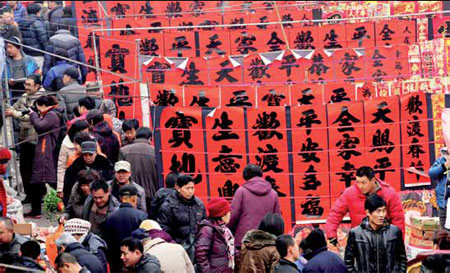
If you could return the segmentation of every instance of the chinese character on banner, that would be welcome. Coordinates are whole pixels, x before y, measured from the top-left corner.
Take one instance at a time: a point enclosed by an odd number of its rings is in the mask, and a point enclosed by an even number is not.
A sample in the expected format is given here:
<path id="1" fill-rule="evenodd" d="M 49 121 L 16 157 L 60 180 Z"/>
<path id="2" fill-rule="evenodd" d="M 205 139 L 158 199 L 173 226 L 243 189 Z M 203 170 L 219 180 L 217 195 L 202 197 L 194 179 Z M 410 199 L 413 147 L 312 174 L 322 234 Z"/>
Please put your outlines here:
<path id="1" fill-rule="evenodd" d="M 423 176 L 417 173 L 425 172 L 425 174 L 430 167 L 430 148 L 429 143 L 430 141 L 428 127 L 428 112 L 426 98 L 424 93 L 420 92 L 420 93 L 411 94 L 400 97 L 401 117 L 401 132 L 403 149 L 402 150 L 402 155 L 404 182 L 405 188 L 417 186 L 430 185 L 430 181 L 428 177 Z"/>
<path id="2" fill-rule="evenodd" d="M 213 85 L 221 85 L 221 86 L 225 85 L 242 83 L 243 79 L 242 70 L 244 66 L 240 65 L 235 67 L 232 61 L 229 57 L 213 57 L 208 61 L 210 80 Z"/>
<path id="3" fill-rule="evenodd" d="M 167 85 L 149 84 L 150 94 L 151 100 L 155 106 L 183 106 L 183 87 L 175 85 L 171 85 L 173 86 Z"/>
<path id="4" fill-rule="evenodd" d="M 396 21 L 381 21 L 376 23 L 375 27 L 376 37 L 376 45 L 377 47 L 388 46 L 396 45 L 397 43 L 396 42 L 399 36 L 399 34 L 397 28 L 398 22 Z"/>
<path id="5" fill-rule="evenodd" d="M 337 24 L 335 25 L 325 25 L 319 28 L 318 31 L 319 44 L 319 48 L 326 49 L 335 49 L 346 48 L 347 46 L 346 42 L 347 40 L 346 36 L 346 32 L 344 24 Z"/>
<path id="6" fill-rule="evenodd" d="M 355 85 L 348 83 L 330 83 L 325 85 L 324 86 L 324 98 L 327 103 L 337 103 L 344 102 L 355 101 Z"/>
<path id="7" fill-rule="evenodd" d="M 308 50 L 312 50 L 318 48 L 319 48 L 319 44 L 318 27 L 314 26 L 310 27 L 305 26 L 297 29 L 294 29 L 289 32 L 290 34 L 290 48 L 293 49 Z"/>
<path id="8" fill-rule="evenodd" d="M 149 83 L 156 84 L 164 84 L 173 83 L 168 74 L 171 74 L 171 71 L 175 70 L 175 66 L 168 63 L 165 58 L 161 58 L 155 57 L 147 65 L 143 65 L 142 70 L 143 78 L 147 80 Z"/>
<path id="9" fill-rule="evenodd" d="M 391 97 L 381 98 L 364 101 L 365 120 L 366 152 L 366 163 L 374 169 L 379 179 L 388 183 L 398 191 L 401 190 L 400 150 L 400 118 L 398 97 Z"/>
<path id="10" fill-rule="evenodd" d="M 310 66 L 306 68 L 307 74 L 307 81 L 314 82 L 318 81 L 319 82 L 333 80 L 333 71 L 334 69 L 332 57 L 328 57 L 324 51 L 320 50 L 316 50 L 312 56 Z"/>
<path id="11" fill-rule="evenodd" d="M 256 89 L 252 86 L 223 86 L 221 88 L 222 106 L 226 106 L 251 107 L 256 105 Z"/>
<path id="12" fill-rule="evenodd" d="M 291 86 L 291 105 L 320 105 L 324 104 L 322 89 L 322 85 L 312 84 L 297 84 Z"/>
<path id="13" fill-rule="evenodd" d="M 244 83 L 259 83 L 272 81 L 272 79 L 275 75 L 270 73 L 269 67 L 274 65 L 272 64 L 265 64 L 262 58 L 258 54 L 254 54 L 244 58 Z"/>
<path id="14" fill-rule="evenodd" d="M 169 33 L 164 33 L 165 51 L 165 56 L 176 57 L 195 57 L 195 40 L 193 32 L 173 32 Z"/>
<path id="15" fill-rule="evenodd" d="M 374 23 L 357 23 L 353 24 L 345 24 L 347 36 L 347 48 L 371 48 L 375 46 L 375 40 Z"/>
<path id="16" fill-rule="evenodd" d="M 200 37 L 200 56 L 218 56 L 229 55 L 231 54 L 230 41 L 230 36 L 229 31 L 213 31 L 209 32 L 204 31 Z"/>
<path id="17" fill-rule="evenodd" d="M 339 81 L 352 82 L 364 80 L 366 77 L 364 61 L 364 56 L 360 56 L 356 50 L 350 49 L 346 49 L 344 50 L 340 50 L 334 53 L 333 58 L 334 58 L 336 78 Z"/>
<path id="18" fill-rule="evenodd" d="M 213 87 L 209 86 L 207 87 L 189 86 L 185 86 L 184 88 L 185 106 L 202 107 L 220 107 L 219 96 L 219 87 Z"/>
<path id="19" fill-rule="evenodd" d="M 290 199 L 286 196 L 290 196 L 289 175 L 289 171 L 286 128 L 286 115 L 284 106 L 272 107 L 248 108 L 247 115 L 249 142 L 250 163 L 256 164 L 260 166 L 264 174 L 264 178 L 271 181 L 272 186 L 278 193 L 280 200 L 281 211 L 290 211 Z M 280 197 L 283 195 L 287 197 Z"/>
<path id="20" fill-rule="evenodd" d="M 257 46 L 257 39 L 253 32 L 243 31 L 232 31 L 234 32 L 230 32 L 230 38 L 231 43 L 232 53 L 236 55 L 243 55 L 257 52 L 260 50 Z"/>
<path id="21" fill-rule="evenodd" d="M 310 61 L 306 59 L 302 58 L 297 60 L 293 54 L 289 54 L 286 52 L 283 56 L 283 58 L 279 61 L 274 62 L 273 67 L 276 72 L 273 73 L 275 78 L 273 81 L 283 83 L 297 83 L 295 84 L 303 83 L 305 79 L 305 67 L 310 67 Z"/>
<path id="22" fill-rule="evenodd" d="M 258 105 L 261 106 L 284 106 L 289 105 L 289 92 L 288 87 L 289 86 L 286 85 L 282 86 L 261 86 L 257 87 L 258 97 L 259 100 Z"/>
<path id="23" fill-rule="evenodd" d="M 216 109 L 213 116 L 206 116 L 206 132 L 208 152 L 208 162 L 210 175 L 209 176 L 211 197 L 219 196 L 231 200 L 238 186 L 244 182 L 242 179 L 234 179 L 237 177 L 242 177 L 242 172 L 247 163 L 246 156 L 245 133 L 244 113 L 242 108 L 234 107 L 223 107 L 225 108 Z"/>
<path id="24" fill-rule="evenodd" d="M 323 162 L 328 162 L 328 150 L 325 105 L 318 106 L 307 105 L 301 106 L 291 107 L 292 135 L 292 139 L 297 140 L 292 142 L 293 148 L 294 176 L 294 190 L 295 196 L 304 196 L 311 194 L 319 196 L 320 204 L 328 204 L 323 207 L 325 212 L 320 216 L 325 218 L 328 214 L 330 201 L 329 182 L 328 166 Z M 296 208 L 296 220 L 305 220 L 313 216 L 302 212 L 302 210 L 298 210 L 301 206 L 304 199 L 300 198 L 295 200 Z"/>
<path id="25" fill-rule="evenodd" d="M 330 160 L 330 181 L 337 181 L 331 185 L 331 194 L 332 198 L 331 203 L 334 203 L 337 198 L 345 188 L 349 187 L 355 180 L 355 171 L 364 163 L 365 153 L 364 147 L 366 147 L 364 133 L 364 119 L 363 104 L 360 102 L 342 102 L 337 104 L 327 104 L 327 110 L 328 116 Z"/>
<path id="26" fill-rule="evenodd" d="M 196 197 L 207 197 L 207 184 L 205 172 L 205 153 L 204 142 L 196 140 L 203 139 L 202 122 L 202 108 L 166 107 L 160 115 L 161 152 L 163 167 L 163 173 L 167 174 L 175 171 L 191 175 L 195 181 L 196 187 Z"/>

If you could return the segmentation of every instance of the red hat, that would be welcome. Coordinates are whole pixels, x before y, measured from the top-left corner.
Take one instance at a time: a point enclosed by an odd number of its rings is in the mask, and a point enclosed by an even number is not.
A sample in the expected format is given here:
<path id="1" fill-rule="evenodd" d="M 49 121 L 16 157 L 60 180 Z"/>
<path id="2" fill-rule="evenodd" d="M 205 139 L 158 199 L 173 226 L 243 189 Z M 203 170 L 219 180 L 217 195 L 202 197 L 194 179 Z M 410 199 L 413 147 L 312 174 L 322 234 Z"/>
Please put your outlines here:
<path id="1" fill-rule="evenodd" d="M 230 205 L 226 199 L 217 197 L 212 199 L 208 202 L 207 207 L 209 217 L 219 218 L 227 214 L 230 210 Z"/>
<path id="2" fill-rule="evenodd" d="M 10 160 L 11 158 L 11 153 L 7 148 L 3 147 L 1 148 L 0 149 L 0 161 L 3 160 Z"/>

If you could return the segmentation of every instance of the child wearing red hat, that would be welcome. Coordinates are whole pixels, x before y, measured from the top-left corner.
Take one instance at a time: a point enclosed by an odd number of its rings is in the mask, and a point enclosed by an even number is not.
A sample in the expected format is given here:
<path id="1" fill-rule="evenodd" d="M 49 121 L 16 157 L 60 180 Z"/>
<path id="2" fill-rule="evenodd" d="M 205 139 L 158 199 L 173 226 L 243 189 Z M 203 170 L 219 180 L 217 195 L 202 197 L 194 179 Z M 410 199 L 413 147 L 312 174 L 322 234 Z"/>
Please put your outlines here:
<path id="1" fill-rule="evenodd" d="M 208 218 L 199 223 L 199 230 L 197 235 L 197 239 L 195 247 L 195 259 L 199 273 L 206 272 L 212 272 L 231 273 L 234 269 L 234 238 L 231 232 L 226 225 L 229 223 L 230 217 L 230 204 L 223 198 L 212 198 L 207 205 Z"/>

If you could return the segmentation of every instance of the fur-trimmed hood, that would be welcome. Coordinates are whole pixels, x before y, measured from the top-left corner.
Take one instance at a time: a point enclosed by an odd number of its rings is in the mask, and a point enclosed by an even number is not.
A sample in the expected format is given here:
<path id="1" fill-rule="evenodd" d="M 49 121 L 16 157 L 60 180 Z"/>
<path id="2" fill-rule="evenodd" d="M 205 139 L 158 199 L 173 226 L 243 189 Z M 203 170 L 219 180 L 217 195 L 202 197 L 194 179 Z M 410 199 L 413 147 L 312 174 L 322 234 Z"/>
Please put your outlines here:
<path id="1" fill-rule="evenodd" d="M 243 245 L 245 245 L 246 248 L 251 249 L 260 249 L 269 246 L 275 246 L 275 244 L 276 236 L 274 235 L 261 230 L 249 230 L 245 235 L 242 241 Z"/>

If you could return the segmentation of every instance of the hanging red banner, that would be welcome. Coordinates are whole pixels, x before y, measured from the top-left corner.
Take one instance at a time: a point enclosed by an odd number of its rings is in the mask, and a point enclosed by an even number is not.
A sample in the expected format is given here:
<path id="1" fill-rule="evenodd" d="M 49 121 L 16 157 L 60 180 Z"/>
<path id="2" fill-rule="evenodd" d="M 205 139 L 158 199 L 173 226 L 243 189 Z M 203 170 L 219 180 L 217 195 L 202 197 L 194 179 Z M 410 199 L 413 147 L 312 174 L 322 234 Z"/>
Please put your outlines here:
<path id="1" fill-rule="evenodd" d="M 289 31 L 290 39 L 289 37 L 290 45 L 290 49 L 309 50 L 319 48 L 319 40 L 318 27 L 314 26 L 300 26 Z"/>
<path id="2" fill-rule="evenodd" d="M 163 84 L 165 85 L 153 84 L 149 84 L 150 97 L 153 105 L 160 106 L 184 106 L 184 101 L 183 86 L 173 85 Z"/>
<path id="3" fill-rule="evenodd" d="M 283 83 L 297 83 L 295 84 L 303 83 L 305 79 L 305 68 L 310 66 L 312 64 L 309 60 L 302 58 L 297 59 L 293 54 L 286 50 L 281 61 L 274 61 L 269 69 L 269 70 L 274 71 L 273 73 L 278 80 L 274 80 Z"/>
<path id="4" fill-rule="evenodd" d="M 344 24 L 335 24 L 331 25 L 325 25 L 321 26 L 318 30 L 318 48 L 325 49 L 334 49 L 347 48 L 346 40 L 347 41 L 345 26 Z"/>
<path id="5" fill-rule="evenodd" d="M 354 81 L 358 81 L 365 80 L 367 77 L 364 63 L 365 59 L 363 55 L 359 51 L 351 49 L 345 49 L 343 50 L 338 50 L 333 54 L 335 69 L 335 73 L 336 81 L 347 81 L 345 82 Z"/>
<path id="6" fill-rule="evenodd" d="M 171 71 L 176 70 L 175 65 L 171 65 L 166 58 L 154 57 L 152 60 L 144 64 L 141 69 L 142 69 L 143 79 L 152 84 L 174 84 L 170 79 L 169 75 Z"/>
<path id="7" fill-rule="evenodd" d="M 325 103 L 329 104 L 342 102 L 349 101 L 356 101 L 355 94 L 355 85 L 350 83 L 346 83 L 342 82 L 344 83 L 329 83 L 324 85 L 324 97 Z"/>
<path id="8" fill-rule="evenodd" d="M 376 36 L 376 46 L 378 47 L 391 46 L 396 45 L 399 38 L 399 34 L 397 29 L 398 21 L 378 21 L 380 22 L 376 22 L 375 26 Z"/>
<path id="9" fill-rule="evenodd" d="M 231 58 L 227 56 L 221 57 L 214 57 L 208 60 L 211 84 L 214 85 L 220 85 L 220 86 L 232 84 L 239 84 L 243 82 L 243 65 L 237 65 Z"/>
<path id="10" fill-rule="evenodd" d="M 373 48 L 375 45 L 375 31 L 373 22 L 369 22 L 365 23 L 358 23 L 348 24 L 350 23 L 345 24 L 346 29 L 347 45 L 348 48 Z"/>
<path id="11" fill-rule="evenodd" d="M 326 219 L 330 208 L 330 185 L 328 163 L 328 151 L 326 117 L 326 111 L 325 106 L 303 106 L 291 107 L 292 141 L 294 169 L 294 188 L 296 215 L 296 220 L 311 220 Z M 311 199 L 297 198 L 308 196 L 316 196 L 315 202 L 306 202 Z"/>
<path id="12" fill-rule="evenodd" d="M 273 78 L 277 76 L 274 73 L 270 74 L 268 73 L 269 68 L 273 64 L 265 64 L 264 61 L 259 54 L 253 54 L 244 58 L 243 66 L 244 72 L 244 83 L 250 84 L 257 83 L 277 81 L 277 80 Z"/>
<path id="13" fill-rule="evenodd" d="M 195 36 L 193 32 L 173 32 L 169 33 L 164 33 L 165 55 L 169 57 L 196 57 L 195 51 L 196 47 Z"/>
<path id="14" fill-rule="evenodd" d="M 379 179 L 388 183 L 398 191 L 401 191 L 401 164 L 400 160 L 401 156 L 400 133 L 400 114 L 398 96 L 368 100 L 364 101 L 365 121 L 366 151 L 365 164 L 373 168 Z"/>
<path id="15" fill-rule="evenodd" d="M 256 92 L 255 87 L 251 86 L 221 86 L 221 99 L 222 107 L 227 106 L 241 106 L 252 107 L 256 106 Z"/>
<path id="16" fill-rule="evenodd" d="M 404 185 L 407 189 L 409 187 L 430 185 L 430 178 L 416 173 L 425 172 L 430 168 L 430 156 L 429 142 L 428 119 L 427 114 L 428 112 L 426 98 L 424 93 L 420 92 L 420 93 L 411 94 L 400 98 L 401 116 L 401 120 L 402 146 L 403 144 L 402 155 L 403 169 Z"/>
<path id="17" fill-rule="evenodd" d="M 258 86 L 257 88 L 258 100 L 258 107 L 275 106 L 285 106 L 290 105 L 289 102 L 289 86 L 285 85 L 281 86 Z"/>
<path id="18" fill-rule="evenodd" d="M 327 55 L 326 51 L 320 50 L 315 50 L 311 58 L 311 65 L 307 68 L 307 82 L 326 82 L 334 79 L 334 75 L 333 58 Z"/>
<path id="19" fill-rule="evenodd" d="M 222 56 L 226 56 L 231 55 L 230 32 L 225 30 L 226 31 L 202 31 L 199 33 L 200 49 L 200 56 L 205 57 Z"/>
<path id="20" fill-rule="evenodd" d="M 232 52 L 233 55 L 242 55 L 254 53 L 259 51 L 261 49 L 256 45 L 261 45 L 262 41 L 260 42 L 253 33 L 252 31 L 248 32 L 244 30 L 240 31 L 231 31 L 230 33 L 230 37 Z"/>
<path id="21" fill-rule="evenodd" d="M 297 84 L 290 86 L 291 105 L 321 105 L 325 104 L 323 97 L 323 90 L 322 92 L 323 85 L 313 84 Z"/>
<path id="22" fill-rule="evenodd" d="M 207 86 L 184 86 L 184 106 L 201 107 L 220 107 L 220 91 L 219 87 Z"/>

